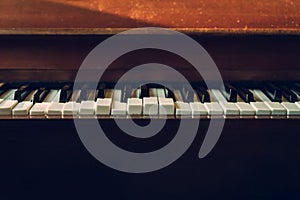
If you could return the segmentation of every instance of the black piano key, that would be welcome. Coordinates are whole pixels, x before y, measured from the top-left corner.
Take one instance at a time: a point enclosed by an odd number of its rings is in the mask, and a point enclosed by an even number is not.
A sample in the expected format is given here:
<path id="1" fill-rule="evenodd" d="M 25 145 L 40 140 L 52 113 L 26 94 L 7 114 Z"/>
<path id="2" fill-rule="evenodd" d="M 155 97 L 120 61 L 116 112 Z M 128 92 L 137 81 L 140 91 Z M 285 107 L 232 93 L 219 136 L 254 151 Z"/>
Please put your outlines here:
<path id="1" fill-rule="evenodd" d="M 43 102 L 47 95 L 48 95 L 49 92 L 50 91 L 44 88 L 40 88 L 34 95 L 33 99 L 33 103 L 39 103 Z"/>
<path id="2" fill-rule="evenodd" d="M 80 93 L 77 100 L 79 102 L 83 101 L 88 99 L 89 91 L 89 86 L 88 84 L 84 84 L 84 86 L 83 84 L 80 90 Z"/>
<path id="3" fill-rule="evenodd" d="M 0 96 L 5 93 L 8 89 L 9 88 L 7 88 L 5 83 L 0 83 Z"/>
<path id="4" fill-rule="evenodd" d="M 174 101 L 175 103 L 176 101 L 175 95 L 173 91 L 173 87 L 169 85 L 166 87 L 165 86 L 166 96 L 168 98 L 172 98 Z"/>
<path id="5" fill-rule="evenodd" d="M 72 94 L 72 90 L 70 85 L 64 85 L 62 89 L 61 90 L 59 102 L 62 103 L 68 102 Z"/>
<path id="6" fill-rule="evenodd" d="M 7 90 L 8 89 L 0 89 L 0 96 L 4 94 Z"/>
<path id="7" fill-rule="evenodd" d="M 106 85 L 104 83 L 100 83 L 98 87 L 97 96 L 96 94 L 97 98 L 105 98 L 105 91 Z"/>
<path id="8" fill-rule="evenodd" d="M 288 99 L 288 101 L 293 103 L 297 101 L 297 95 L 291 90 L 286 86 L 284 85 L 282 85 L 278 87 L 278 89 L 279 87 L 282 93 L 282 95 L 287 101 Z"/>
<path id="9" fill-rule="evenodd" d="M 274 102 L 281 102 L 282 100 L 282 94 L 281 90 L 274 85 L 269 83 L 268 83 L 264 84 L 264 85 L 262 90 L 269 99 Z"/>
<path id="10" fill-rule="evenodd" d="M 73 89 L 71 97 L 70 97 L 69 101 L 74 102 L 81 102 L 83 100 L 87 100 L 85 99 L 84 99 L 81 93 L 81 90 L 76 89 L 76 90 Z M 96 99 L 91 99 L 94 100 Z"/>
<path id="11" fill-rule="evenodd" d="M 145 97 L 149 97 L 149 87 L 148 89 L 147 85 L 143 85 L 141 86 L 141 90 L 140 97 L 141 99 Z"/>
<path id="12" fill-rule="evenodd" d="M 210 102 L 210 96 L 206 88 L 205 88 L 201 86 L 197 85 L 195 88 L 195 90 L 201 103 Z"/>
<path id="13" fill-rule="evenodd" d="M 296 84 L 291 84 L 290 83 L 289 88 L 291 88 L 294 93 L 299 97 L 300 95 L 300 86 Z"/>
<path id="14" fill-rule="evenodd" d="M 25 101 L 29 101 L 33 102 L 34 98 L 34 96 L 38 91 L 38 89 L 35 89 L 31 90 L 29 94 L 28 94 L 24 100 Z"/>
<path id="15" fill-rule="evenodd" d="M 130 84 L 126 84 L 123 89 L 122 92 L 122 102 L 127 102 L 127 99 L 131 97 L 132 90 L 132 86 Z"/>
<path id="16" fill-rule="evenodd" d="M 221 89 L 221 91 L 224 96 L 228 102 L 237 102 L 237 93 L 238 93 L 236 89 L 230 84 L 225 83 L 224 85 L 224 89 Z"/>
<path id="17" fill-rule="evenodd" d="M 23 101 L 32 90 L 30 89 L 28 85 L 24 85 L 22 86 L 16 91 L 15 92 L 14 96 L 14 100 L 17 100 L 19 102 Z"/>
<path id="18" fill-rule="evenodd" d="M 185 102 L 194 102 L 194 90 L 189 88 L 188 85 L 183 85 L 182 90 L 182 94 Z"/>
<path id="19" fill-rule="evenodd" d="M 238 94 L 243 101 L 247 103 L 254 102 L 255 100 L 254 101 L 254 96 L 252 92 L 248 89 L 246 87 L 240 86 L 239 86 L 234 87 L 237 89 Z"/>

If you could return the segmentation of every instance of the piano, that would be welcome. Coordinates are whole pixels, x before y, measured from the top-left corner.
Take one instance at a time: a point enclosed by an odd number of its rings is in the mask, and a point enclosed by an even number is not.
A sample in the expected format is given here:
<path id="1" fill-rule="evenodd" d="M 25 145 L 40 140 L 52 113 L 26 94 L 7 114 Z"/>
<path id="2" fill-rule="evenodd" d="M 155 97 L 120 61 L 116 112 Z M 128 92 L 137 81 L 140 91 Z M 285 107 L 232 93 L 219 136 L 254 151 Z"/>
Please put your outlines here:
<path id="1" fill-rule="evenodd" d="M 191 0 L 183 1 L 174 0 L 158 1 L 135 0 L 131 1 L 51 0 L 36 1 L 1 0 L 0 5 L 0 142 L 1 176 L 0 199 L 30 198 L 34 199 L 75 198 L 146 199 L 189 199 L 193 198 L 216 199 L 236 198 L 241 199 L 295 199 L 300 197 L 299 185 L 300 171 L 300 69 L 300 3 L 296 1 L 221 1 L 211 0 L 195 1 Z M 100 43 L 123 31 L 144 27 L 161 27 L 186 34 L 203 46 L 215 63 L 224 81 L 224 88 L 208 88 L 201 76 L 186 59 L 167 51 L 152 49 L 144 49 L 128 52 L 112 62 L 94 88 L 88 80 L 77 88 L 73 88 L 77 73 L 86 56 Z M 145 173 L 130 173 L 116 170 L 97 160 L 85 146 L 75 124 L 74 120 L 88 124 L 94 120 L 98 121 L 107 138 L 122 149 L 139 154 L 159 150 L 173 141 L 181 122 L 200 121 L 195 138 L 182 156 L 163 168 Z M 170 66 L 186 77 L 192 87 L 188 87 L 170 76 L 165 79 L 167 86 L 153 83 L 135 86 L 133 82 L 126 82 L 123 87 L 115 88 L 117 81 L 129 70 L 145 63 L 158 63 Z M 139 127 L 147 126 L 151 120 L 157 121 L 166 120 L 164 127 L 155 135 L 144 139 L 126 134 L 119 128 L 116 119 L 127 122 L 132 119 Z M 205 140 L 210 121 L 223 121 L 224 125 L 220 137 L 213 148 L 203 158 L 199 158 L 199 151 Z M 130 161 L 125 157 L 117 161 L 126 163 Z M 160 80 L 159 74 L 150 81 Z"/>

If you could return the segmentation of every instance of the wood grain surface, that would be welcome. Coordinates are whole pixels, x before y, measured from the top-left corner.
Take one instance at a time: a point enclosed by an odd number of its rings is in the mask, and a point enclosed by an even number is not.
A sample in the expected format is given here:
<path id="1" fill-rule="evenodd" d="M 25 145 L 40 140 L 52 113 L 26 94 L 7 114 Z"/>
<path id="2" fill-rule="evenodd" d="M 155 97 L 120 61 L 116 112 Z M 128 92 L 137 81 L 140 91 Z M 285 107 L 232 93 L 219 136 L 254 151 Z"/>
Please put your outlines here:
<path id="1" fill-rule="evenodd" d="M 105 0 L 6 0 L 0 0 L 0 29 L 6 33 L 15 33 L 17 29 L 20 32 L 48 32 L 46 30 L 59 29 L 51 32 L 59 32 L 60 29 L 89 29 L 84 32 L 108 32 L 115 29 L 154 26 L 165 27 L 179 29 L 188 29 L 196 31 L 216 31 L 218 30 L 242 32 L 247 31 L 296 31 L 300 29 L 300 1 L 294 0 L 279 0 L 275 1 L 267 0 L 262 0 L 258 1 L 252 0 L 187 0 L 183 1 L 177 0 L 115 0 L 113 1 Z"/>

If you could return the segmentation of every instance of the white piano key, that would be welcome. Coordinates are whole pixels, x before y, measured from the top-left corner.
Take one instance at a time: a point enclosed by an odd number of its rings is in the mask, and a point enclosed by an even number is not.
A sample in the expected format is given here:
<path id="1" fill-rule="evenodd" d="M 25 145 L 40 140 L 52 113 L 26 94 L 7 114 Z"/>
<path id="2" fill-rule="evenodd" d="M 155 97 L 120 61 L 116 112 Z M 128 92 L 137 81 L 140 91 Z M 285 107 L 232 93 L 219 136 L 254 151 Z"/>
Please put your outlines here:
<path id="1" fill-rule="evenodd" d="M 299 108 L 300 106 L 300 101 L 296 102 L 295 103 Z"/>
<path id="2" fill-rule="evenodd" d="M 72 102 L 74 101 L 70 102 L 64 103 L 63 109 L 62 113 L 64 114 L 62 115 L 74 115 L 78 114 L 78 110 L 79 110 L 80 103 L 76 102 Z"/>
<path id="3" fill-rule="evenodd" d="M 226 115 L 239 115 L 239 110 L 235 104 L 236 103 L 228 102 L 221 102 L 219 103 L 223 110 L 223 113 Z"/>
<path id="4" fill-rule="evenodd" d="M 240 115 L 253 116 L 257 113 L 256 112 L 252 106 L 248 103 L 242 102 L 239 102 L 235 103 L 235 104 L 238 109 L 239 109 L 239 113 Z"/>
<path id="5" fill-rule="evenodd" d="M 175 104 L 175 111 L 176 115 L 191 115 L 192 113 L 189 103 L 178 101 L 176 101 Z"/>
<path id="6" fill-rule="evenodd" d="M 157 89 L 155 88 L 149 88 L 149 97 L 157 97 L 158 96 L 157 91 Z"/>
<path id="7" fill-rule="evenodd" d="M 90 101 L 94 101 L 96 99 L 96 95 L 97 91 L 95 90 L 89 90 L 88 89 L 87 94 L 86 100 Z"/>
<path id="8" fill-rule="evenodd" d="M 157 88 L 156 92 L 157 90 L 157 97 L 160 98 L 166 98 L 165 89 L 163 88 Z"/>
<path id="9" fill-rule="evenodd" d="M 277 102 L 273 102 L 260 90 L 253 90 L 254 95 L 258 98 L 265 103 L 270 110 L 271 111 L 271 115 L 285 115 L 287 114 L 287 110 L 280 104 L 282 103 Z"/>
<path id="10" fill-rule="evenodd" d="M 131 94 L 131 97 L 134 98 L 139 98 L 141 94 L 141 89 L 139 88 L 135 89 L 134 89 Z M 128 105 L 127 104 L 127 106 L 128 106 Z"/>
<path id="11" fill-rule="evenodd" d="M 78 100 L 80 97 L 82 91 L 80 90 L 73 90 L 71 97 L 69 101 L 71 102 L 75 102 L 78 101 Z"/>
<path id="12" fill-rule="evenodd" d="M 112 103 L 111 114 L 114 115 L 126 115 L 127 113 L 127 103 L 125 103 L 117 101 L 113 101 Z"/>
<path id="13" fill-rule="evenodd" d="M 11 89 L 5 92 L 5 93 L 0 96 L 0 99 L 7 100 L 14 100 L 14 94 L 17 89 Z"/>
<path id="14" fill-rule="evenodd" d="M 120 90 L 115 89 L 117 90 L 113 90 L 113 100 L 111 101 L 115 102 L 116 101 L 121 102 L 122 96 L 122 91 Z"/>
<path id="15" fill-rule="evenodd" d="M 158 102 L 157 97 L 144 97 L 143 100 L 143 114 L 146 115 L 158 115 Z"/>
<path id="16" fill-rule="evenodd" d="M 208 114 L 208 112 L 204 104 L 200 102 L 190 102 L 190 104 L 189 102 L 192 113 L 193 116 L 206 115 Z"/>
<path id="17" fill-rule="evenodd" d="M 195 91 L 194 93 L 194 102 L 200 102 L 200 101 L 199 97 Z M 203 104 L 203 106 L 204 106 L 204 105 Z"/>
<path id="18" fill-rule="evenodd" d="M 3 100 L 5 99 L 0 99 L 0 104 Z"/>
<path id="19" fill-rule="evenodd" d="M 96 102 L 92 101 L 82 101 L 79 108 L 79 115 L 94 115 L 95 113 L 96 106 Z"/>
<path id="20" fill-rule="evenodd" d="M 175 90 L 173 91 L 176 102 L 177 101 L 183 102 L 183 98 L 181 92 L 179 90 Z"/>
<path id="21" fill-rule="evenodd" d="M 53 102 L 51 104 L 50 102 L 49 108 L 48 106 L 47 113 L 45 114 L 50 115 L 62 115 L 64 104 L 65 103 Z"/>
<path id="22" fill-rule="evenodd" d="M 261 90 L 255 89 L 253 90 L 249 90 L 253 93 L 255 101 L 259 101 L 258 102 L 260 101 L 265 102 L 271 102 L 271 101 Z"/>
<path id="23" fill-rule="evenodd" d="M 142 113 L 143 104 L 142 99 L 136 98 L 128 98 L 127 103 L 127 113 L 130 115 L 141 115 Z"/>
<path id="24" fill-rule="evenodd" d="M 61 90 L 58 90 L 56 94 L 52 100 L 50 101 L 53 102 L 59 102 L 61 93 Z"/>
<path id="25" fill-rule="evenodd" d="M 18 103 L 12 111 L 12 114 L 15 115 L 28 115 L 29 113 L 29 111 L 33 105 L 33 102 L 29 101 L 24 101 L 19 103 Z"/>
<path id="26" fill-rule="evenodd" d="M 28 94 L 24 100 L 25 101 L 33 101 L 33 100 L 35 93 L 39 90 L 34 90 L 32 91 Z"/>
<path id="27" fill-rule="evenodd" d="M 172 98 L 158 98 L 159 104 L 159 115 L 174 115 L 175 105 L 174 107 L 174 102 Z"/>
<path id="28" fill-rule="evenodd" d="M 209 89 L 208 92 L 209 93 L 211 98 L 211 102 L 220 102 L 218 103 L 223 102 L 227 102 L 226 98 L 225 98 L 221 92 L 222 91 L 220 91 L 216 89 Z"/>
<path id="29" fill-rule="evenodd" d="M 218 101 L 220 105 L 223 110 L 223 113 L 226 115 L 239 115 L 239 110 L 233 102 L 228 102 L 221 92 L 222 91 L 220 91 L 216 89 L 211 89 L 211 92 L 214 97 L 216 101 Z"/>
<path id="30" fill-rule="evenodd" d="M 286 109 L 287 113 L 287 115 L 300 115 L 300 107 L 298 106 L 297 105 L 297 104 L 289 102 L 283 102 L 281 103 L 284 108 Z"/>
<path id="31" fill-rule="evenodd" d="M 263 102 L 250 102 L 250 104 L 253 108 L 255 110 L 255 114 L 259 116 L 266 116 L 271 115 L 271 111 L 267 105 Z"/>
<path id="32" fill-rule="evenodd" d="M 271 115 L 285 115 L 287 114 L 287 110 L 278 102 L 264 102 L 268 107 L 271 111 Z"/>
<path id="33" fill-rule="evenodd" d="M 43 102 L 50 102 L 54 101 L 58 102 L 59 100 L 60 92 L 58 96 L 58 92 L 61 90 L 50 90 L 48 94 L 44 100 Z"/>
<path id="34" fill-rule="evenodd" d="M 50 102 L 43 102 L 41 103 L 35 103 L 32 108 L 31 108 L 29 113 L 31 114 L 29 115 L 36 116 L 44 116 L 48 111 L 48 109 L 51 104 Z"/>
<path id="35" fill-rule="evenodd" d="M 205 102 L 204 105 L 207 111 L 208 111 L 208 115 L 221 115 L 223 114 L 223 110 L 219 103 L 217 102 Z"/>
<path id="36" fill-rule="evenodd" d="M 18 103 L 18 101 L 16 100 L 5 100 L 7 99 L 3 100 L 0 104 L 0 115 L 10 115 L 12 114 L 12 110 Z"/>
<path id="37" fill-rule="evenodd" d="M 251 90 L 254 96 L 254 98 L 256 102 L 251 102 L 251 104 L 254 108 L 256 111 L 256 115 L 277 115 L 277 113 L 276 108 L 279 103 L 277 102 L 272 102 L 262 91 L 258 89 Z M 269 112 L 267 114 L 267 110 L 268 108 Z M 269 102 L 271 104 L 266 104 Z M 263 105 L 264 103 L 265 105 L 265 106 Z M 273 107 L 274 105 L 275 107 Z M 276 104 L 273 104 L 274 103 Z M 282 106 L 281 107 L 282 109 Z"/>
<path id="38" fill-rule="evenodd" d="M 107 98 L 101 99 L 103 98 L 98 98 L 96 102 L 96 115 L 109 115 L 111 110 L 112 98 Z"/>
<path id="39" fill-rule="evenodd" d="M 121 90 L 116 91 L 116 94 L 113 89 L 106 89 L 105 92 L 105 98 L 113 98 L 114 95 L 116 95 L 116 98 L 121 99 L 122 92 L 121 91 Z"/>

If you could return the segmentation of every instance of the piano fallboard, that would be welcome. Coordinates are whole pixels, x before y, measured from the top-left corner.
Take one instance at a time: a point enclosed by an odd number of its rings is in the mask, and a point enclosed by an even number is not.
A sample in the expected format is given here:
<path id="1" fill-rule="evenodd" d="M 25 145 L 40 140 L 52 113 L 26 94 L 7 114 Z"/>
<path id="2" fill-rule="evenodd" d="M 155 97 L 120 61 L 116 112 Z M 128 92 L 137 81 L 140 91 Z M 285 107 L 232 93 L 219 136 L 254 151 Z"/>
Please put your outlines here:
<path id="1" fill-rule="evenodd" d="M 270 34 L 266 33 L 254 34 L 238 34 L 227 32 L 218 33 L 220 34 L 200 32 L 188 34 L 205 48 L 216 64 L 224 80 L 241 81 L 252 80 L 269 81 L 267 80 L 279 81 L 292 80 L 296 81 L 299 80 L 299 71 L 300 37 L 296 34 Z M 79 68 L 83 61 L 90 51 L 100 43 L 112 34 L 93 34 L 89 35 L 67 34 L 61 34 L 57 34 L 17 35 L 0 34 L 0 73 L 0 81 L 48 81 L 52 82 L 65 81 L 74 81 Z M 171 53 L 156 50 L 146 49 L 128 53 L 115 60 L 109 67 L 106 74 L 102 79 L 105 81 L 117 81 L 119 77 L 129 69 L 136 66 L 150 62 L 155 62 L 168 65 L 178 70 L 183 74 L 191 81 L 197 81 L 201 80 L 199 74 L 194 72 L 193 68 L 190 64 Z M 99 66 L 96 70 L 100 70 L 103 66 Z M 174 81 L 170 76 L 169 81 Z"/>

